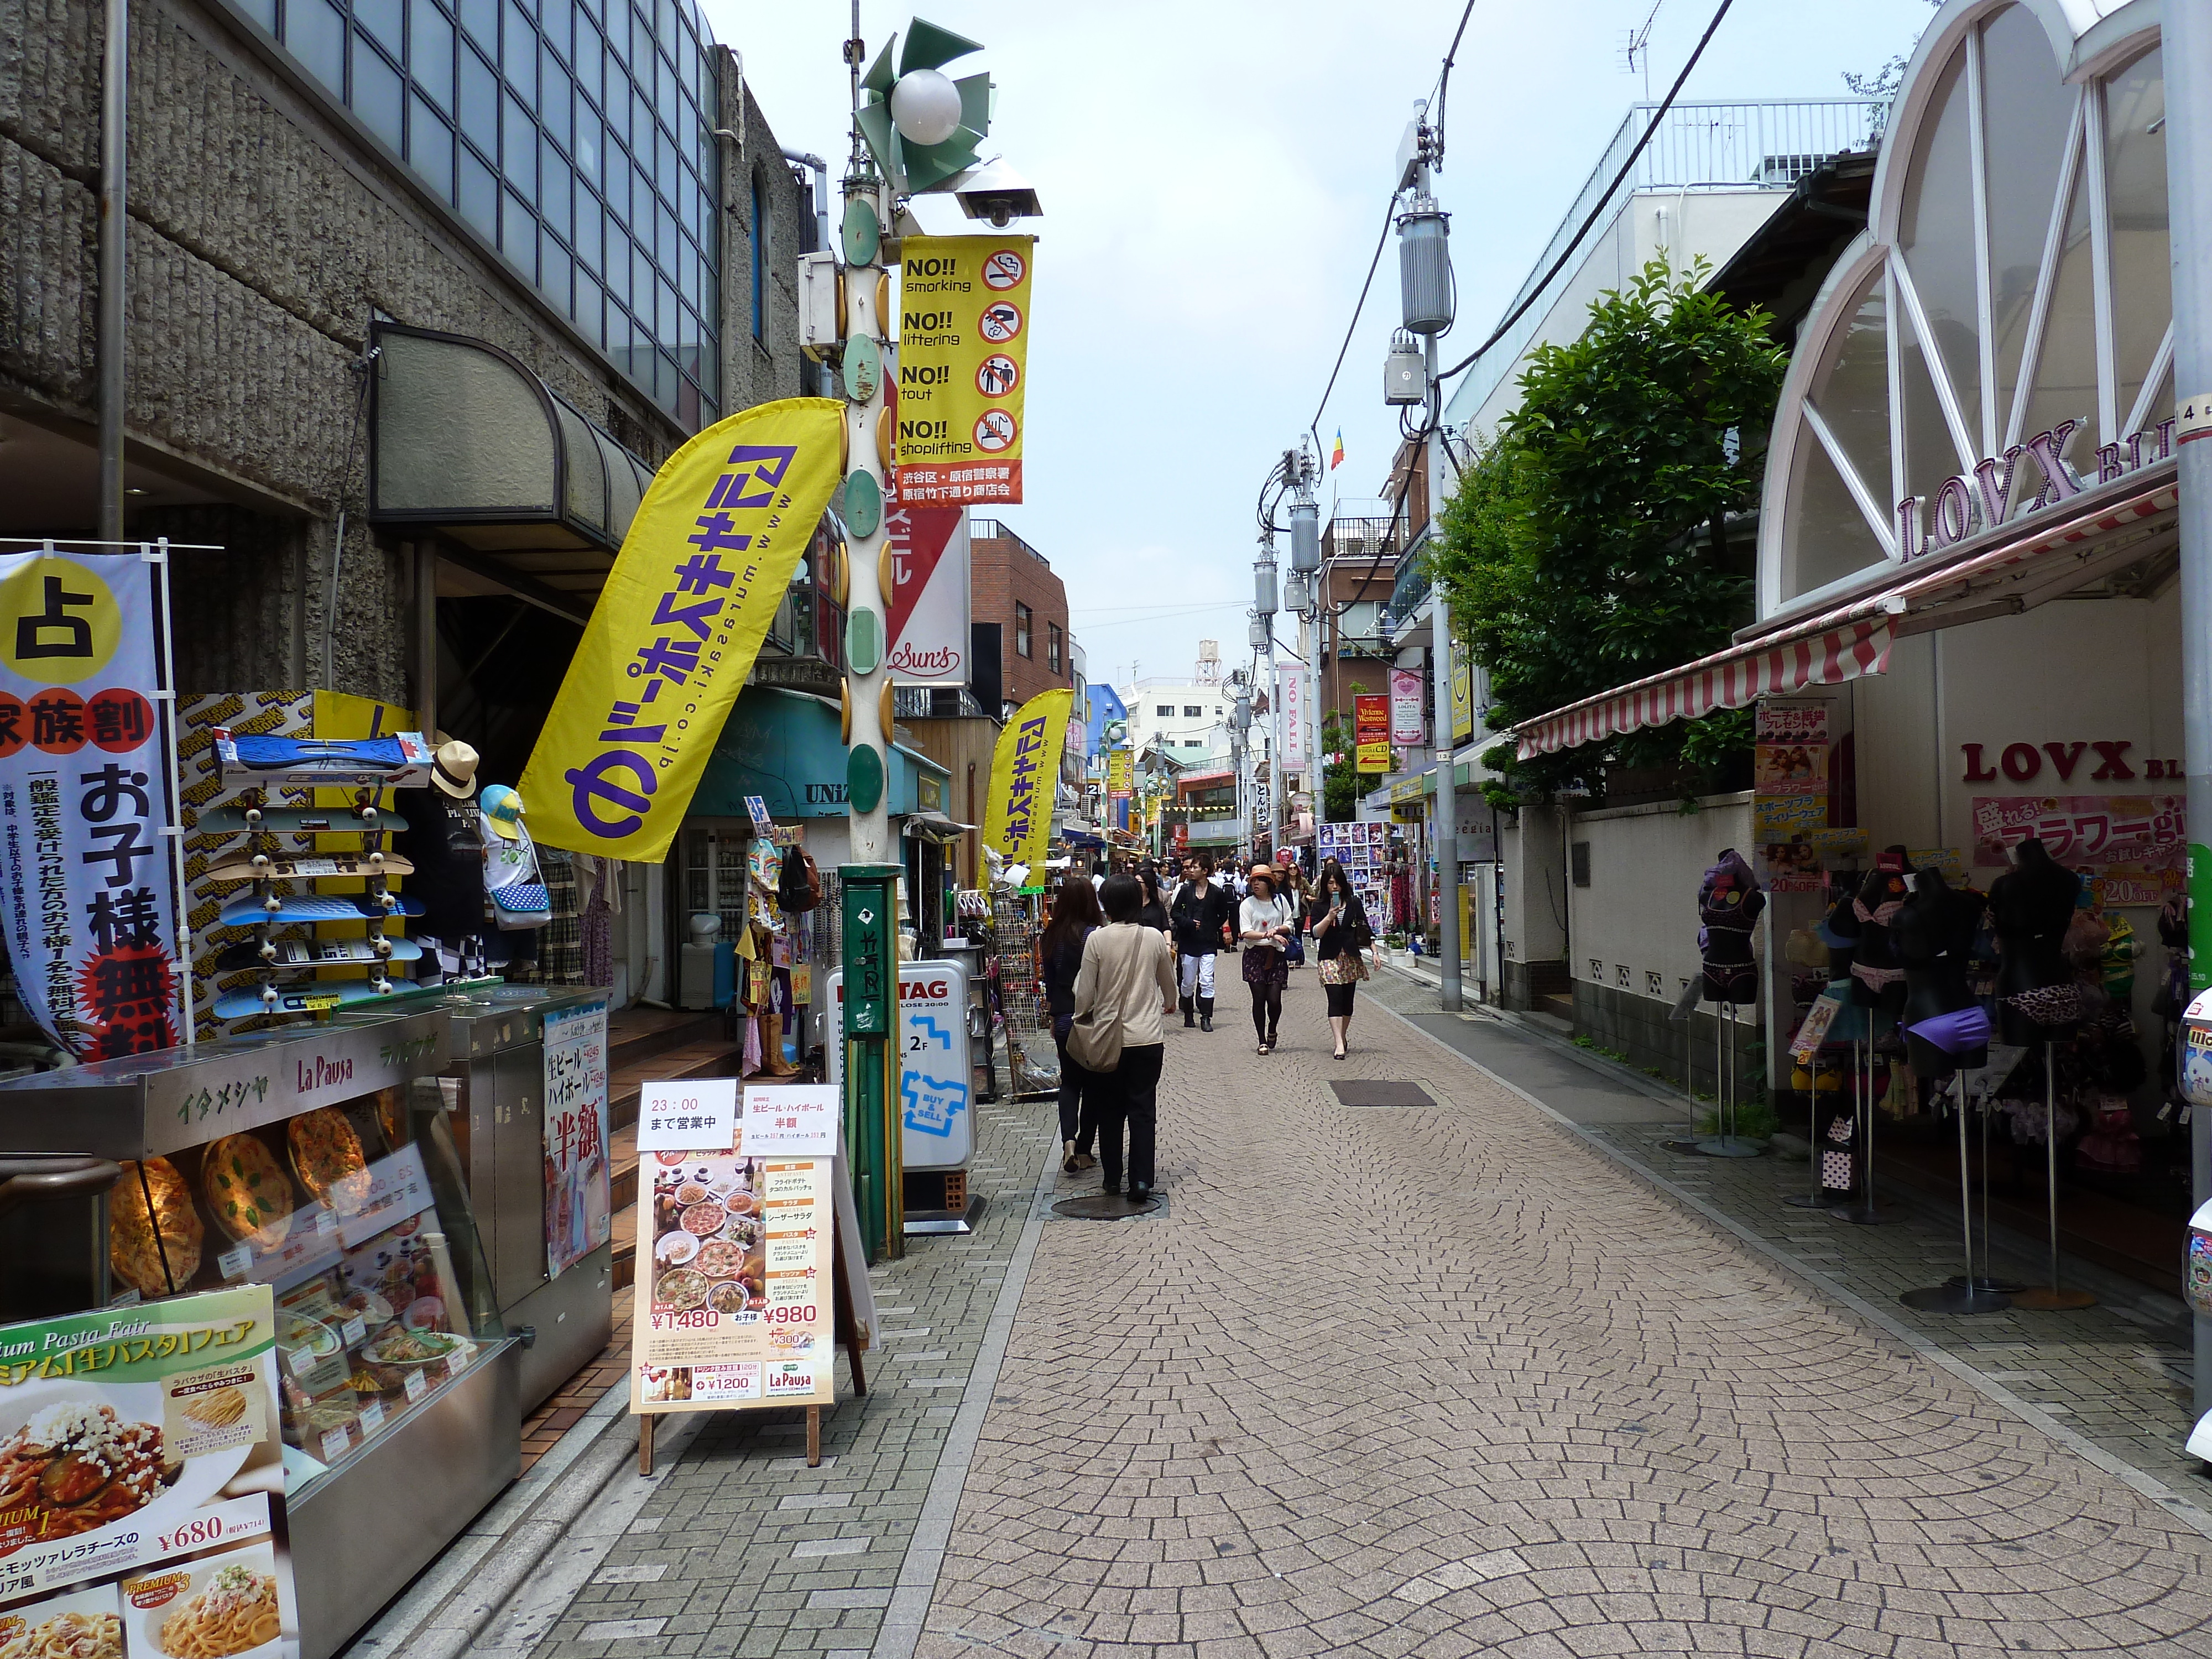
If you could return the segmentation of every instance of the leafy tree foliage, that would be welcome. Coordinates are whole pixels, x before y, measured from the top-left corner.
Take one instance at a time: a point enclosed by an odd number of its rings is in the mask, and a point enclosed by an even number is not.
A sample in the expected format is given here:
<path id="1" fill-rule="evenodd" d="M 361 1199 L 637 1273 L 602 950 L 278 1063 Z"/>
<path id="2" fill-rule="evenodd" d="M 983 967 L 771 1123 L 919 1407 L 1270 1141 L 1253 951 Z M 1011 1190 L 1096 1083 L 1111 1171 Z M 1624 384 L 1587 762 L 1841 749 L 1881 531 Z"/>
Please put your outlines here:
<path id="1" fill-rule="evenodd" d="M 1478 451 L 1443 514 L 1429 558 L 1473 658 L 1489 672 L 1491 726 L 1500 729 L 1721 647 L 1752 614 L 1754 550 L 1748 533 L 1731 534 L 1728 520 L 1757 504 L 1765 441 L 1786 364 L 1760 310 L 1741 311 L 1700 289 L 1709 272 L 1702 262 L 1684 272 L 1656 260 L 1623 289 L 1601 295 L 1577 342 L 1536 349 L 1521 381 L 1522 404 Z M 1603 766 L 1717 765 L 1741 744 L 1740 714 L 1649 730 L 1519 763 L 1503 744 L 1484 757 L 1508 775 L 1509 794 L 1547 793 L 1577 779 L 1597 789 Z"/>

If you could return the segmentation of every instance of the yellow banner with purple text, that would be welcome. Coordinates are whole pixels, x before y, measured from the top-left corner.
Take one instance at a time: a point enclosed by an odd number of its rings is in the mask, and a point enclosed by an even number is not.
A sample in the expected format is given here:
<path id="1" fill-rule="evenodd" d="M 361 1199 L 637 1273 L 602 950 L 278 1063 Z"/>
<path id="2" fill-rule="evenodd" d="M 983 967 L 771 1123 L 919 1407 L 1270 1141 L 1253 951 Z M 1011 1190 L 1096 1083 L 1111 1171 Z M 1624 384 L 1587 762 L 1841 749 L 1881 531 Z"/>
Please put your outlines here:
<path id="1" fill-rule="evenodd" d="M 1042 877 L 1073 690 L 1058 688 L 1031 697 L 1004 727 L 995 745 L 985 821 L 985 845 L 1000 853 L 1010 863 L 1024 863 Z"/>

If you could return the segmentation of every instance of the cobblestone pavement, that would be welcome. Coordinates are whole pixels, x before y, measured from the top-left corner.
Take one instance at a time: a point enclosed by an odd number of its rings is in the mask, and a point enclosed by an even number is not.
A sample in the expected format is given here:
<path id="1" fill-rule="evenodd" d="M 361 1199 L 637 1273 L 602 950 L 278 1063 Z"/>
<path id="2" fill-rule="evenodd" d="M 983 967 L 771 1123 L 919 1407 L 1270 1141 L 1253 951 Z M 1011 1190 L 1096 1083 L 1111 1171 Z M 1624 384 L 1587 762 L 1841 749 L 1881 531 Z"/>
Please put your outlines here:
<path id="1" fill-rule="evenodd" d="M 1208 1038 L 1172 1030 L 1162 1095 L 1163 1218 L 1044 1226 L 940 1571 L 920 1653 L 1272 1659 L 1309 1654 L 1571 1656 L 1620 1652 L 1795 1654 L 2212 1654 L 2212 1538 L 1751 1247 L 1603 1157 L 1518 1095 L 1371 1006 L 1354 1024 L 1352 1059 L 1330 1060 L 1318 991 L 1310 973 L 1292 975 L 1284 1049 L 1260 1060 L 1235 1016 Z M 746 1536 L 696 1546 L 694 1563 L 732 1604 L 750 1592 L 738 1576 L 772 1531 L 748 1515 Z M 1340 1077 L 1419 1081 L 1432 1106 L 1346 1109 L 1326 1085 Z M 751 1502 L 702 1470 L 690 1511 L 716 1519 Z"/>
<path id="2" fill-rule="evenodd" d="M 1903 1191 L 1877 1194 L 1886 1224 L 1865 1227 L 1782 1201 L 1808 1189 L 1809 1164 L 1773 1158 L 1711 1159 L 1670 1151 L 1687 1133 L 1688 1107 L 1679 1095 L 1641 1099 L 1644 1109 L 1577 1110 L 1572 1100 L 1551 1101 L 1564 1071 L 1622 1103 L 1637 1101 L 1636 1088 L 1553 1048 L 1487 1016 L 1440 1016 L 1432 988 L 1392 974 L 1375 985 L 1380 1000 L 1580 1121 L 1588 1133 L 1752 1231 L 1798 1268 L 1864 1298 L 1919 1340 L 1978 1371 L 1987 1385 L 2013 1396 L 2136 1469 L 2209 1504 L 2212 1494 L 2183 1447 L 2193 1421 L 2186 1307 L 2175 1297 L 2157 1295 L 2117 1274 L 2095 1273 L 2103 1293 L 2097 1306 L 2070 1311 L 2011 1310 L 1969 1317 L 1922 1312 L 1899 1303 L 1899 1292 L 1942 1282 L 1964 1267 L 1955 1205 L 1945 1210 Z M 2042 1284 L 2048 1261 L 2040 1241 L 2008 1238 L 2002 1231 L 1986 1267 L 2019 1284 Z"/>
<path id="3" fill-rule="evenodd" d="M 867 1359 L 870 1394 L 855 1399 L 841 1358 L 838 1406 L 824 1416 L 823 1465 L 805 1468 L 803 1419 L 796 1412 L 712 1414 L 571 1601 L 534 1645 L 506 1646 L 496 1628 L 471 1650 L 556 1659 L 599 1659 L 599 1656 L 807 1656 L 868 1652 L 876 1640 L 1053 1142 L 1054 1104 L 1012 1102 L 977 1107 L 975 1183 L 990 1199 L 973 1237 L 909 1239 L 906 1258 L 872 1275 L 882 1340 Z M 604 1510 L 635 1476 L 617 1473 L 593 1505 Z"/>

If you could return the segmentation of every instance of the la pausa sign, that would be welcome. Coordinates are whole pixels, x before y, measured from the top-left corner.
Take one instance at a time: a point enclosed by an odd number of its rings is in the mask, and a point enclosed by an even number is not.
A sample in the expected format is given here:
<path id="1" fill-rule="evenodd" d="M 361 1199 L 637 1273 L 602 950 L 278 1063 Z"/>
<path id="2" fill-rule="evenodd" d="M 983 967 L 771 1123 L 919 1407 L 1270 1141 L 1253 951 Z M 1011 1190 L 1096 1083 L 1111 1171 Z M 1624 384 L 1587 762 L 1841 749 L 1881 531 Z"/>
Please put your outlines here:
<path id="1" fill-rule="evenodd" d="M 2072 418 L 2008 449 L 2002 458 L 1984 458 L 1971 471 L 1947 479 L 1931 499 L 1909 495 L 1895 504 L 1895 529 L 1899 557 L 1906 562 L 1936 552 L 2024 515 L 2047 509 L 2089 488 L 2066 458 L 2068 450 L 2087 423 L 2086 418 Z M 2095 451 L 2099 485 L 2172 458 L 2178 418 L 2171 417 Z"/>

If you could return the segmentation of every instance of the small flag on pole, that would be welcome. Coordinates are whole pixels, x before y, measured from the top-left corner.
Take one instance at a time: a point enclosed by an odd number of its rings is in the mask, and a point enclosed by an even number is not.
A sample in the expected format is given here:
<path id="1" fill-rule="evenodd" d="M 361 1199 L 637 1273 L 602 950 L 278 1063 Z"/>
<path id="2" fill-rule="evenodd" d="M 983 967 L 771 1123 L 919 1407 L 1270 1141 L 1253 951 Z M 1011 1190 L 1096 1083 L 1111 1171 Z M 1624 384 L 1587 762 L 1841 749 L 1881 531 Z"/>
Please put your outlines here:
<path id="1" fill-rule="evenodd" d="M 1334 471 L 1343 463 L 1345 453 L 1340 427 L 1336 433 L 1330 463 L 1330 471 Z"/>

